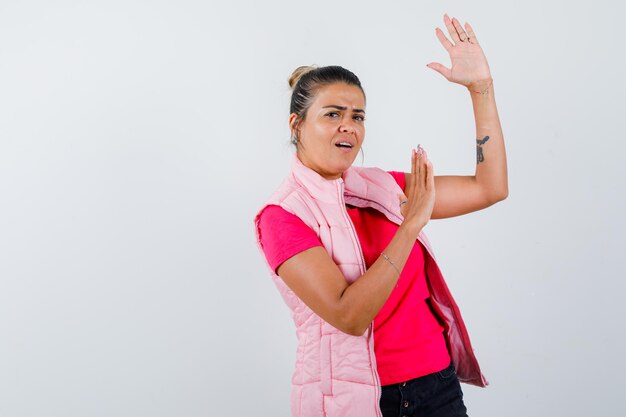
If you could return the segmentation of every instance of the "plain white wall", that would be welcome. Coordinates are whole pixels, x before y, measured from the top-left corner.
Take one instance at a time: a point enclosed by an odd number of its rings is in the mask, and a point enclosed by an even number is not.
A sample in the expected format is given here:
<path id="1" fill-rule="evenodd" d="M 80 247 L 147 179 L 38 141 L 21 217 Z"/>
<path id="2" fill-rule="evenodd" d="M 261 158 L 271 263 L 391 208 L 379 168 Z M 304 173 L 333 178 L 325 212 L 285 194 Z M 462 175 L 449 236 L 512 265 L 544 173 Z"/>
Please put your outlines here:
<path id="1" fill-rule="evenodd" d="M 0 417 L 288 415 L 290 382 L 296 341 L 289 313 L 273 285 L 253 238 L 252 217 L 290 168 L 287 78 L 299 64 L 344 65 L 361 77 L 369 102 L 364 164 L 399 170 L 408 169 L 410 149 L 420 143 L 427 149 L 438 174 L 472 174 L 475 162 L 474 128 L 469 94 L 424 66 L 430 61 L 450 62 L 434 33 L 445 11 L 473 24 L 491 65 L 509 161 L 510 198 L 490 209 L 458 218 L 431 222 L 427 228 L 442 268 L 463 311 L 481 364 L 492 386 L 485 390 L 464 386 L 471 416 L 577 416 L 617 414 L 622 410 L 625 340 L 620 321 L 624 315 L 625 150 L 623 4 L 616 1 L 439 2 L 287 1 L 4 1 L 0 2 Z"/>

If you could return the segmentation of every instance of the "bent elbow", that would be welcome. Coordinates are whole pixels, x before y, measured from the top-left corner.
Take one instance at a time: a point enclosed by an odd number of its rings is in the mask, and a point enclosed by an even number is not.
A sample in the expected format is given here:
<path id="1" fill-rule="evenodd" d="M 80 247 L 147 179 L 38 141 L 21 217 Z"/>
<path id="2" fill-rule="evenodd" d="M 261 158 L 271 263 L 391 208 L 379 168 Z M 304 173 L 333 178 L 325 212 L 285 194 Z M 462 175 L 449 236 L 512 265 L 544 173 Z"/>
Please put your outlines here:
<path id="1" fill-rule="evenodd" d="M 497 196 L 496 202 L 502 201 L 506 199 L 507 198 L 509 194 L 508 187 L 506 187 L 499 192 Z"/>
<path id="2" fill-rule="evenodd" d="M 334 327 L 344 333 L 353 336 L 358 336 L 364 333 L 360 331 L 360 327 L 354 323 L 350 322 L 345 319 L 334 323 L 330 323 Z"/>
<path id="3" fill-rule="evenodd" d="M 353 326 L 351 327 L 346 327 L 343 329 L 338 329 L 345 333 L 352 336 L 362 336 L 367 330 L 369 326 L 364 328 L 362 327 Z"/>
<path id="4" fill-rule="evenodd" d="M 505 200 L 508 196 L 509 194 L 508 187 L 505 187 L 501 189 L 493 192 L 492 192 L 487 199 L 488 201 L 488 205 L 490 206 L 501 201 Z"/>
<path id="5" fill-rule="evenodd" d="M 369 327 L 369 325 L 364 327 L 362 326 L 358 326 L 354 325 L 352 326 L 347 328 L 344 332 L 352 336 L 361 336 L 366 332 Z"/>
<path id="6" fill-rule="evenodd" d="M 338 324 L 337 328 L 341 331 L 352 336 L 361 336 L 366 332 L 369 327 L 370 323 L 365 323 L 362 318 L 357 315 L 353 313 L 348 312 L 344 312 L 341 316 L 341 320 Z"/>

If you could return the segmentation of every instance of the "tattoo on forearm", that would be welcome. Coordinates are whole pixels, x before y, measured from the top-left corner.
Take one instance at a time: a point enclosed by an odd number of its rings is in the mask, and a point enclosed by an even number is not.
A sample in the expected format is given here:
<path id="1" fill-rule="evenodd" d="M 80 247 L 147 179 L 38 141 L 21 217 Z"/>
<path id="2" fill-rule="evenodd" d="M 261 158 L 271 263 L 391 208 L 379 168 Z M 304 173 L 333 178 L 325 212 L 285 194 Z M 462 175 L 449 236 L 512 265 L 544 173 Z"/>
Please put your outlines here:
<path id="1" fill-rule="evenodd" d="M 485 136 L 482 140 L 478 139 L 476 140 L 477 160 L 477 164 L 484 162 L 484 156 L 482 146 L 484 144 L 489 140 L 489 136 Z"/>

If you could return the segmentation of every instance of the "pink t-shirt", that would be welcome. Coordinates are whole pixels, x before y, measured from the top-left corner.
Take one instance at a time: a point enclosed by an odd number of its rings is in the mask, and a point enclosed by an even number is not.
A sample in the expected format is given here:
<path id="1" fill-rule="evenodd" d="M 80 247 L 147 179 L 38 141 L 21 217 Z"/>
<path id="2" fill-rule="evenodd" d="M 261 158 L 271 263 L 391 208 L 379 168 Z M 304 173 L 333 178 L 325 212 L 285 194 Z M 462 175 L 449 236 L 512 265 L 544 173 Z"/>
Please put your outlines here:
<path id="1" fill-rule="evenodd" d="M 422 244 L 416 241 L 408 260 L 395 287 L 384 305 L 374 319 L 374 342 L 378 373 L 382 386 L 405 381 L 444 369 L 450 362 L 442 327 L 429 306 L 429 292 L 426 280 L 424 262 L 425 250 Z M 286 211 L 279 206 L 268 206 L 261 215 L 259 223 L 261 245 L 269 264 L 275 271 L 287 259 L 309 248 L 322 245 L 315 232 L 296 216 Z M 361 246 L 367 268 L 375 262 L 394 236 L 398 226 L 374 209 L 348 208 L 348 213 L 355 227 Z M 403 190 L 405 179 L 403 172 L 390 172 Z"/>

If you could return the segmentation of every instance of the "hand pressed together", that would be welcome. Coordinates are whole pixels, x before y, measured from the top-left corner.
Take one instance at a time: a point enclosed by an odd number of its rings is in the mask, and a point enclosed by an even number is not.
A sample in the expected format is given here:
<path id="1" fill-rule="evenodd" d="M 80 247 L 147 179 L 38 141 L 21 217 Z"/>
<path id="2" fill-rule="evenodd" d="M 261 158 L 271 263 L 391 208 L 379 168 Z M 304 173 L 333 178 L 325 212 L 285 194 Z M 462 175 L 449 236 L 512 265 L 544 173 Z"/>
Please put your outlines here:
<path id="1" fill-rule="evenodd" d="M 418 232 L 427 224 L 431 216 L 435 201 L 435 189 L 432 163 L 428 159 L 426 152 L 420 147 L 418 151 L 412 149 L 411 166 L 412 166 L 410 175 L 406 176 L 405 195 L 400 195 L 401 203 L 401 212 L 404 218 L 403 226 L 408 227 L 416 227 Z"/>

